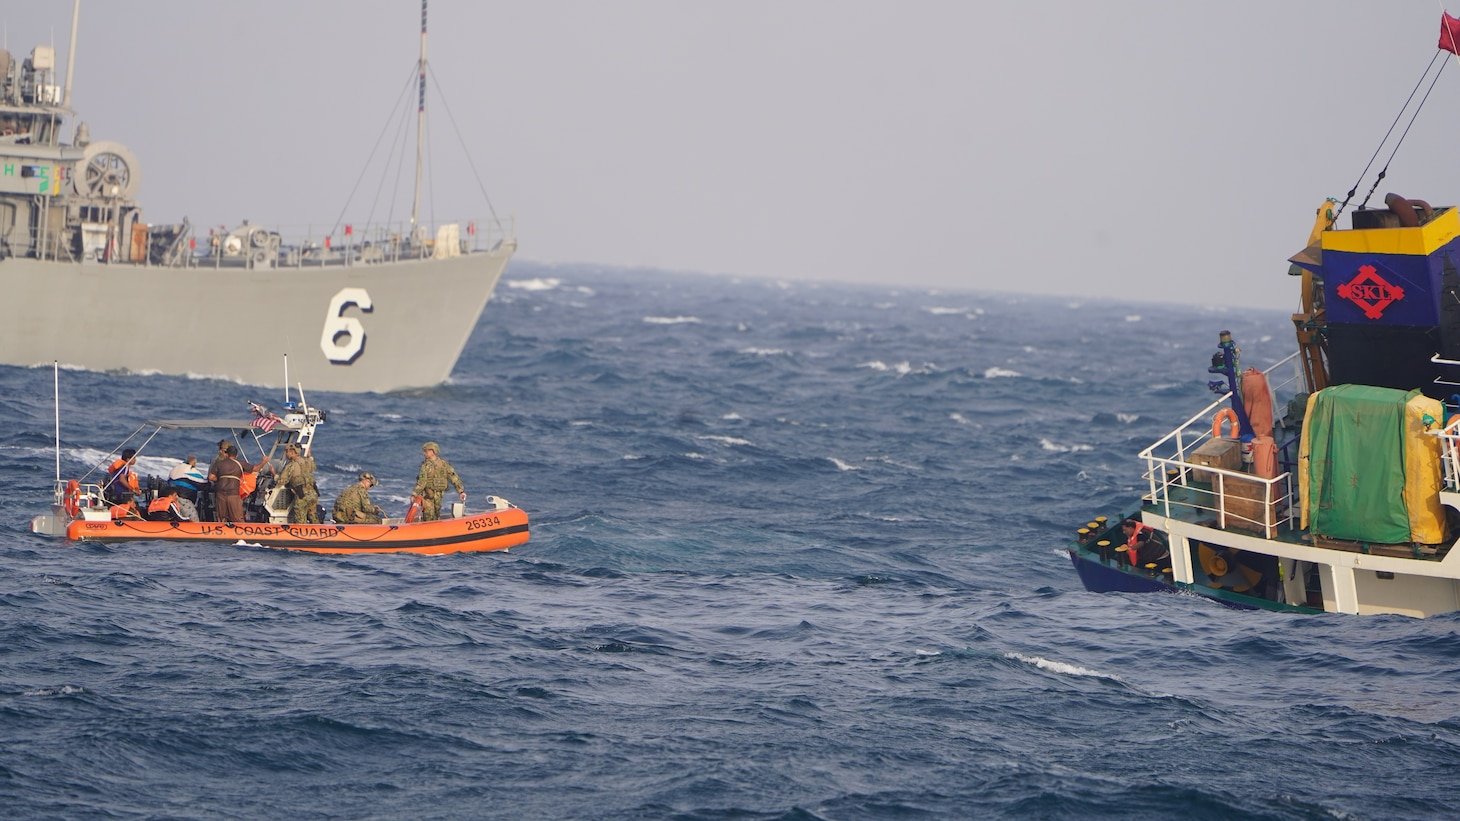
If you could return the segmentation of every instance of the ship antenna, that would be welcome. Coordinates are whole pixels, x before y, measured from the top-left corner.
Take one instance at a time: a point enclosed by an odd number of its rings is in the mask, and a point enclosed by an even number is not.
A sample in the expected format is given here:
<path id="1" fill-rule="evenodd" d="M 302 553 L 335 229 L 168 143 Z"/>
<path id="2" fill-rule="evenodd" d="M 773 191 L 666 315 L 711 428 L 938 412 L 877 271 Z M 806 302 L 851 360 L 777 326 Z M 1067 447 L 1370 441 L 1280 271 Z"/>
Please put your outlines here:
<path id="1" fill-rule="evenodd" d="M 55 453 L 56 479 L 58 483 L 61 478 L 61 455 L 60 432 L 59 397 L 59 365 L 58 360 L 53 360 L 53 400 L 55 416 L 55 440 L 56 444 Z"/>
<path id="2" fill-rule="evenodd" d="M 421 0 L 421 23 L 420 50 L 418 62 L 418 107 L 416 145 L 416 158 L 414 192 L 411 216 L 412 237 L 414 238 L 417 230 L 423 166 L 423 141 L 425 125 L 426 107 L 427 39 L 427 0 Z"/>
<path id="3" fill-rule="evenodd" d="M 288 357 L 286 352 L 283 357 L 284 371 L 284 385 L 285 389 L 284 406 L 287 407 L 289 403 L 289 389 L 288 366 Z"/>
<path id="4" fill-rule="evenodd" d="M 69 110 L 71 105 L 71 94 L 76 52 L 80 0 L 73 0 L 73 15 L 70 38 L 66 76 L 64 90 L 63 107 Z"/>

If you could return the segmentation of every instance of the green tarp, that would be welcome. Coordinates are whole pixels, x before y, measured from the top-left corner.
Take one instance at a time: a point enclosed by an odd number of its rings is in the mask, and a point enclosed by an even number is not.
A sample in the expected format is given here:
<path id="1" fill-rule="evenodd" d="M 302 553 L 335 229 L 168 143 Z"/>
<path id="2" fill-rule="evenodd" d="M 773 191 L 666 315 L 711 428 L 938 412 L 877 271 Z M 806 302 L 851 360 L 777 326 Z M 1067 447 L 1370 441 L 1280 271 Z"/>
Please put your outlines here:
<path id="1" fill-rule="evenodd" d="M 1318 392 L 1306 422 L 1309 453 L 1309 526 L 1312 533 L 1339 539 L 1390 544 L 1402 543 L 1410 540 L 1410 523 L 1404 500 L 1405 477 L 1403 439 L 1405 424 L 1405 404 L 1413 392 L 1359 385 L 1341 385 Z"/>

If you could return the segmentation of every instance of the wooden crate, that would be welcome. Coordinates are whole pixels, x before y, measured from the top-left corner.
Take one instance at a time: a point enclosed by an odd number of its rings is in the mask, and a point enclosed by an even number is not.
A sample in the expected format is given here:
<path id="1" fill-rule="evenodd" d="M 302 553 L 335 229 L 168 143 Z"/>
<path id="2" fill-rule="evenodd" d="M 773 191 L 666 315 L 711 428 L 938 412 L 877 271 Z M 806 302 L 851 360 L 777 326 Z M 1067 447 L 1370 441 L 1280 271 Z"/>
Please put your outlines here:
<path id="1" fill-rule="evenodd" d="M 1241 446 L 1239 440 L 1223 438 L 1213 438 L 1204 443 L 1188 457 L 1188 463 L 1229 470 L 1239 470 L 1241 466 Z M 1209 471 L 1193 470 L 1192 477 L 1194 481 L 1211 483 L 1215 486 L 1216 475 Z"/>
<path id="2" fill-rule="evenodd" d="M 1222 504 L 1227 514 L 1226 527 L 1258 532 L 1264 532 L 1265 526 L 1275 526 L 1277 521 L 1278 503 L 1281 499 L 1281 483 L 1266 485 L 1259 477 L 1243 478 L 1230 476 L 1224 476 Z"/>

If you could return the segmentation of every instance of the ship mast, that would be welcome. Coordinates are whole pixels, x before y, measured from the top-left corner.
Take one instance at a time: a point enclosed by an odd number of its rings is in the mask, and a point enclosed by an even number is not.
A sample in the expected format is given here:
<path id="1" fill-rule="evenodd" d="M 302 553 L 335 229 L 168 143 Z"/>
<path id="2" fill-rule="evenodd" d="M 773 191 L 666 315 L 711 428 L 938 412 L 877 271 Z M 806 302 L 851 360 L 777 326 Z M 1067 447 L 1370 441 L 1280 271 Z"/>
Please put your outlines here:
<path id="1" fill-rule="evenodd" d="M 71 104 L 72 83 L 75 63 L 80 0 L 73 0 L 73 14 L 70 35 L 70 42 L 68 50 L 68 58 L 62 106 L 69 111 Z"/>
<path id="2" fill-rule="evenodd" d="M 421 23 L 420 50 L 418 62 L 418 111 L 417 124 L 415 180 L 411 219 L 412 238 L 414 239 L 418 230 L 418 220 L 421 191 L 423 164 L 426 94 L 427 48 L 427 0 L 421 0 Z"/>

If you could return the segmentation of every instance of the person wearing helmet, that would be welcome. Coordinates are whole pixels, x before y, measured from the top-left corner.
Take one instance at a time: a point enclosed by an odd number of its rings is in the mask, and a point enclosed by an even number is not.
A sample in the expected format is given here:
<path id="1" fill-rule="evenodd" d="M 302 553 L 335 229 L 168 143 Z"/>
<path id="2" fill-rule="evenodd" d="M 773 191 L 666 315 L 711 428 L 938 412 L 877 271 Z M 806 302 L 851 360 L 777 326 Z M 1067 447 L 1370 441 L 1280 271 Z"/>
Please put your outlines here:
<path id="1" fill-rule="evenodd" d="M 467 497 L 463 482 L 453 467 L 440 457 L 440 448 L 436 442 L 428 442 L 423 445 L 423 462 L 420 468 L 417 481 L 412 494 L 422 498 L 422 521 L 432 521 L 440 518 L 440 507 L 445 490 L 451 484 L 458 491 L 461 501 L 466 501 Z"/>
<path id="2" fill-rule="evenodd" d="M 376 485 L 376 479 L 370 471 L 360 473 L 358 481 L 345 489 L 335 502 L 332 515 L 335 522 L 342 524 L 378 524 L 382 522 L 383 511 L 371 501 L 368 491 Z"/>
<path id="3" fill-rule="evenodd" d="M 292 501 L 288 515 L 288 523 L 309 523 L 313 518 L 318 499 L 314 486 L 313 476 L 308 464 L 304 460 L 298 445 L 290 444 L 285 448 L 286 464 L 277 477 L 278 484 L 286 488 L 289 492 Z"/>

